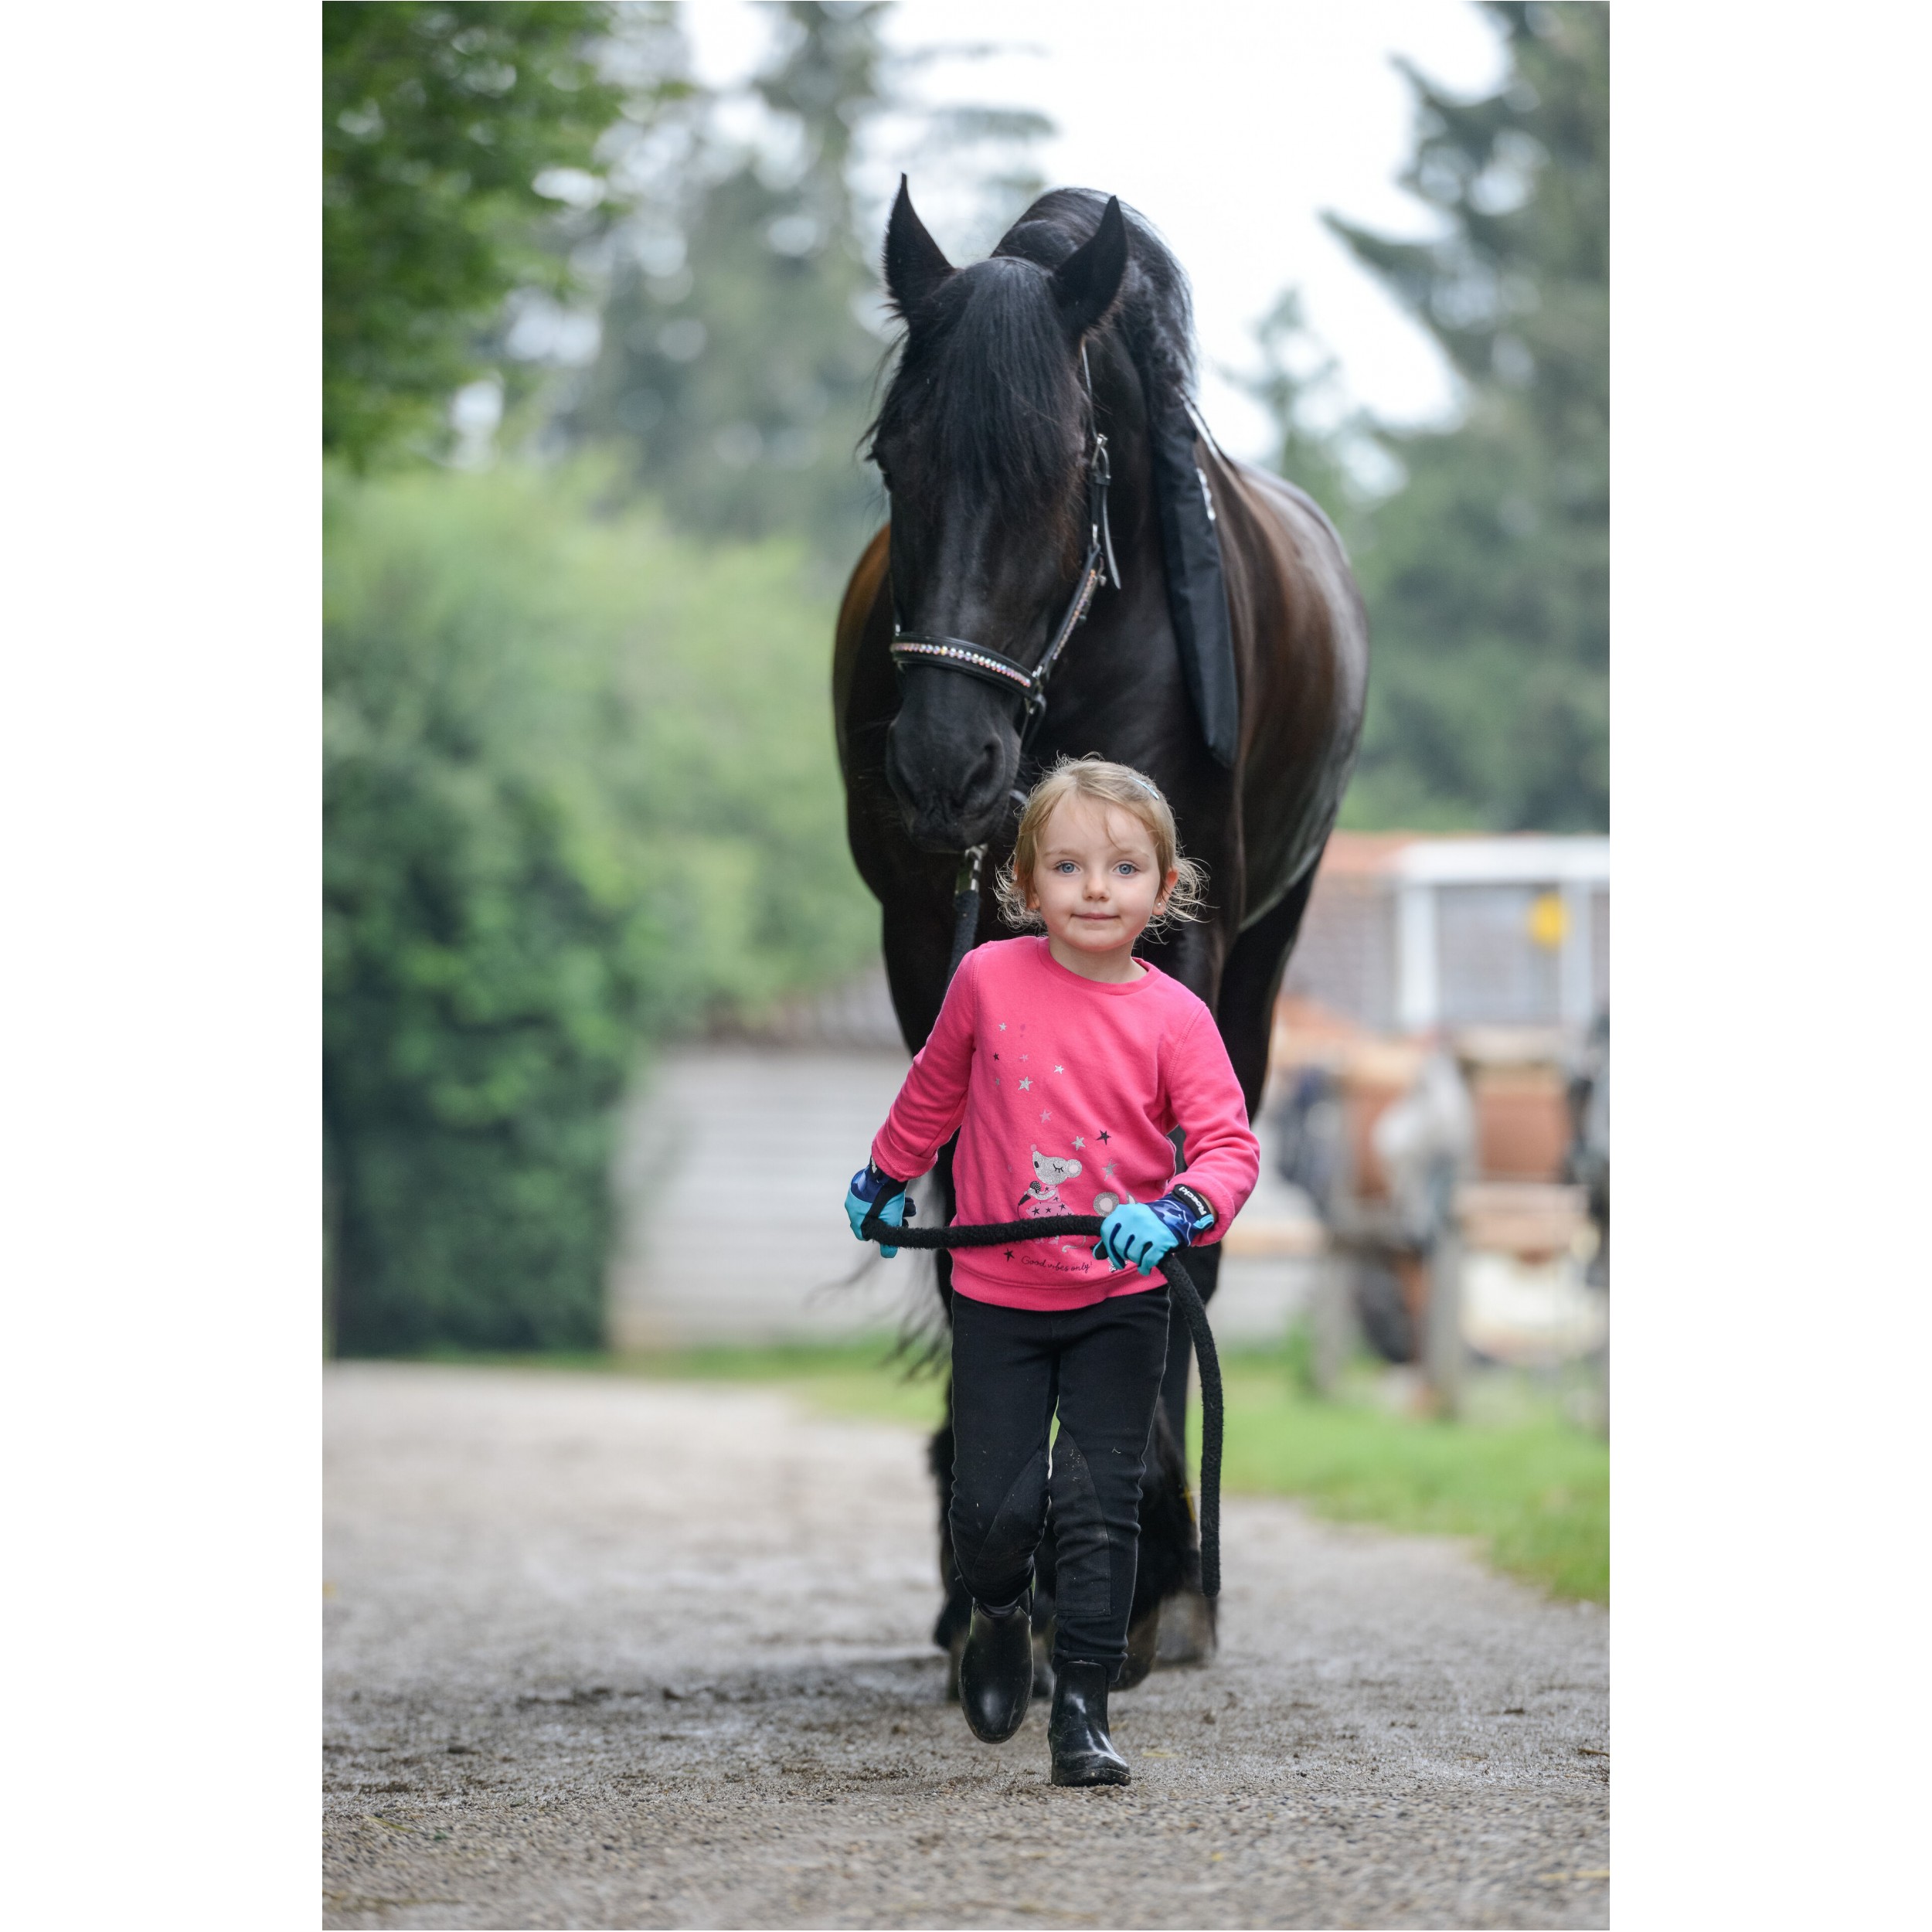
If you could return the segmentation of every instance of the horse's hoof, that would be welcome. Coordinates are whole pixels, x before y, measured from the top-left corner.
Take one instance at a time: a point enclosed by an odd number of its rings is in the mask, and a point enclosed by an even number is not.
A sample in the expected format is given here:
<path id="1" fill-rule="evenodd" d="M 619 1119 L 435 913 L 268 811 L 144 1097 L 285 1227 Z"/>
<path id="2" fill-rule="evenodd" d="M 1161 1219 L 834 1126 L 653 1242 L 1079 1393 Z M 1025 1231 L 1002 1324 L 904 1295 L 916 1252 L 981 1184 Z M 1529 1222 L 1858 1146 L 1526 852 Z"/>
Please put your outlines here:
<path id="1" fill-rule="evenodd" d="M 1162 1606 L 1158 1600 L 1129 1626 L 1127 1639 L 1127 1655 L 1114 1685 L 1121 1690 L 1134 1689 L 1145 1679 L 1155 1665 L 1163 1621 Z"/>
<path id="2" fill-rule="evenodd" d="M 1189 1586 L 1165 1600 L 1159 1622 L 1155 1665 L 1157 1668 L 1167 1668 L 1202 1664 L 1212 1659 L 1217 1647 L 1215 1608 L 1199 1589 Z"/>
<path id="3" fill-rule="evenodd" d="M 981 1742 L 1002 1743 L 1016 1733 L 1026 1716 L 1034 1682 L 1033 1647 L 1029 1609 L 1023 1600 L 998 1614 L 975 1602 L 959 1668 L 959 1699 L 970 1729 Z"/>

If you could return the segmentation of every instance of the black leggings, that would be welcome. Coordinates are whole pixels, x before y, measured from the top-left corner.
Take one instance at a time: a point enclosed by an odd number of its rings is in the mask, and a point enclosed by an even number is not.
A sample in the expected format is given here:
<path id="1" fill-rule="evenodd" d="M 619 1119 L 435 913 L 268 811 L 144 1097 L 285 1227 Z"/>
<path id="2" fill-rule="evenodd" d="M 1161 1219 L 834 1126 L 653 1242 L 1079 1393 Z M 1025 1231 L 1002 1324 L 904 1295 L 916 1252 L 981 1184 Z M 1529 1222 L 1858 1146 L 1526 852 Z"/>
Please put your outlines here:
<path id="1" fill-rule="evenodd" d="M 1003 1607 L 1027 1590 L 1050 1503 L 1057 1549 L 1056 1662 L 1096 1662 L 1114 1674 L 1124 1661 L 1137 1563 L 1140 1491 L 1167 1351 L 1170 1296 L 1165 1284 L 1063 1312 L 1017 1310 L 954 1294 L 951 1311 L 954 1456 L 950 1522 L 955 1561 L 967 1588 L 981 1604 Z M 1049 1456 L 1048 1431 L 1056 1407 L 1060 1426 Z"/>

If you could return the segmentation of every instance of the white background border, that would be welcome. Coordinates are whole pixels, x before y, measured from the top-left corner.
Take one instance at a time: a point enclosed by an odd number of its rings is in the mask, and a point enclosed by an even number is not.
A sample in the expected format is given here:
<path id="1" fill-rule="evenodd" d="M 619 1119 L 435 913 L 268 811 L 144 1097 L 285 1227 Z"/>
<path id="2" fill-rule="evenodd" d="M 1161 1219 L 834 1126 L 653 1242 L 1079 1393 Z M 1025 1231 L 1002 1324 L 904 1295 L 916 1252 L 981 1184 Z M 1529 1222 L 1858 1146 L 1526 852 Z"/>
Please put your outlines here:
<path id="1" fill-rule="evenodd" d="M 29 10 L 12 21 L 4 703 L 9 1908 L 17 1923 L 308 1925 L 315 1918 L 319 1582 L 316 17 L 263 5 Z M 1614 1452 L 1617 1911 L 1630 1924 L 1866 1923 L 1919 1904 L 1924 1678 L 1926 420 L 1922 82 L 1927 13 L 1901 4 L 1840 17 L 1624 0 L 1616 7 L 1614 834 L 1619 1258 Z"/>

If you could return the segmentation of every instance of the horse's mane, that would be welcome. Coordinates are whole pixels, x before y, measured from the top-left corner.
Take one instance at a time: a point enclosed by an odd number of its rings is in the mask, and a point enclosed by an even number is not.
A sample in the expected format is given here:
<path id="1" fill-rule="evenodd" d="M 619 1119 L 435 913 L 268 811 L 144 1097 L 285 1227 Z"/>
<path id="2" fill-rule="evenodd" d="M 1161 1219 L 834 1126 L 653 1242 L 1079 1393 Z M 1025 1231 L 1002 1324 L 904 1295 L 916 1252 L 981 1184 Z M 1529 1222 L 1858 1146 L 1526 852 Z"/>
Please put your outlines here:
<path id="1" fill-rule="evenodd" d="M 1070 539 L 1077 515 L 1071 481 L 1084 458 L 1085 405 L 1063 325 L 1045 294 L 1044 277 L 1093 236 L 1107 199 L 1089 189 L 1059 189 L 1039 197 L 1004 236 L 990 257 L 946 280 L 921 310 L 871 430 L 875 445 L 897 427 L 917 424 L 918 441 L 939 473 L 1019 517 Z M 1130 233 L 1129 260 L 1119 299 L 1104 328 L 1117 330 L 1139 372 L 1152 410 L 1179 408 L 1193 392 L 1194 359 L 1190 297 L 1184 272 L 1150 224 L 1122 205 Z"/>
<path id="2" fill-rule="evenodd" d="M 1129 266 L 1111 325 L 1120 330 L 1155 406 L 1179 406 L 1194 396 L 1195 349 L 1190 291 L 1185 272 L 1156 230 L 1138 211 L 1123 202 L 1121 209 L 1130 233 Z M 994 254 L 1031 259 L 1049 268 L 1055 267 L 1095 233 L 1108 198 L 1090 189 L 1068 188 L 1051 190 L 1036 200 L 997 244 Z"/>

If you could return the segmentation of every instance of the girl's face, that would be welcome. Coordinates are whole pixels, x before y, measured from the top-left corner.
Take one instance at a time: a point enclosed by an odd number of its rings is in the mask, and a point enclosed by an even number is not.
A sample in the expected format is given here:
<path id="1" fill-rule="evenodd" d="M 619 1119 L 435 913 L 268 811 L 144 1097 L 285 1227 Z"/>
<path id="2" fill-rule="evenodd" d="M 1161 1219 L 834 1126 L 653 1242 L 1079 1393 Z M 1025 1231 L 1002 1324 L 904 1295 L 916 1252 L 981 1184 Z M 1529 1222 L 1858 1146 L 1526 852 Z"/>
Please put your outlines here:
<path id="1" fill-rule="evenodd" d="M 1160 910 L 1178 878 L 1176 871 L 1159 872 L 1152 839 L 1136 816 L 1118 807 L 1072 794 L 1059 801 L 1041 831 L 1027 903 L 1045 920 L 1053 955 L 1060 964 L 1089 978 L 1121 980 L 1138 977 L 1141 969 L 1131 959 L 1131 948 L 1151 918 Z"/>

